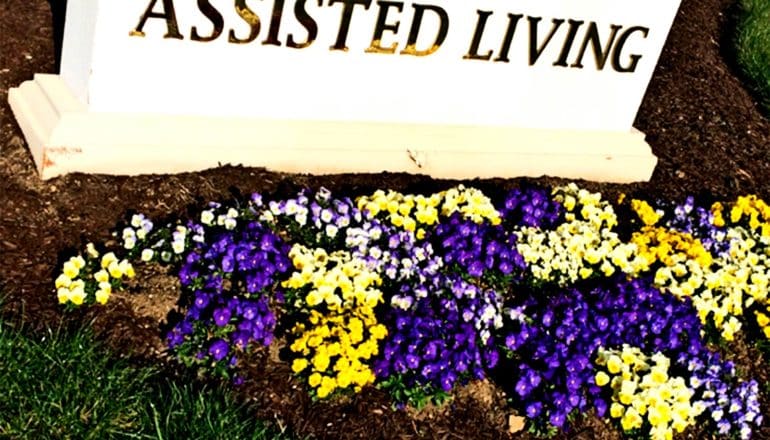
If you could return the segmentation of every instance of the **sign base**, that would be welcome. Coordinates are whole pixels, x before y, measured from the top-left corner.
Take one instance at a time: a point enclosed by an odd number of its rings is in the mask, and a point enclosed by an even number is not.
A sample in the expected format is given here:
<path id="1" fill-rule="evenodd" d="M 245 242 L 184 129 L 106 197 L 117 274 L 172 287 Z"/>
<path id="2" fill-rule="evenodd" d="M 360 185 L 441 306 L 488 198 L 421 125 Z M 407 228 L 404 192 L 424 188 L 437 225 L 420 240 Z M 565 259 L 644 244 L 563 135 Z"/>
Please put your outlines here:
<path id="1" fill-rule="evenodd" d="M 354 122 L 276 120 L 143 113 L 90 112 L 58 75 L 37 74 L 34 78 L 9 91 L 10 105 L 25 136 L 41 178 L 46 179 L 73 172 L 131 175 L 197 171 L 226 164 L 239 164 L 282 172 L 319 174 L 403 172 L 455 179 L 557 176 L 572 179 L 625 183 L 649 180 L 657 162 L 641 131 L 612 132 L 546 130 L 493 126 L 468 126 Z"/>

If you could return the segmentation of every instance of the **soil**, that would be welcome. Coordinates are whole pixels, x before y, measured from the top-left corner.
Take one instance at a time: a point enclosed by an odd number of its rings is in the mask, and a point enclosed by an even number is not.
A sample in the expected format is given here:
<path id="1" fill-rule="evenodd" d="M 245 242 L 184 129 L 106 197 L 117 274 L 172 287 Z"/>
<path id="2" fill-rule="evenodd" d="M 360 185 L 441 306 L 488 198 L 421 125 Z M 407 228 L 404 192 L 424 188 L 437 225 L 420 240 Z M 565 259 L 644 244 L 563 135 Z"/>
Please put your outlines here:
<path id="1" fill-rule="evenodd" d="M 184 214 L 189 207 L 254 191 L 284 195 L 294 194 L 297 188 L 322 186 L 351 195 L 367 193 L 383 185 L 400 191 L 431 192 L 458 183 L 402 174 L 340 175 L 319 177 L 276 173 L 230 165 L 198 173 L 130 177 L 74 174 L 42 182 L 7 104 L 7 90 L 31 78 L 35 72 L 53 72 L 54 62 L 50 6 L 44 0 L 3 0 L 0 4 L 0 207 L 0 289 L 6 296 L 2 304 L 5 319 L 24 323 L 31 332 L 47 326 L 92 324 L 98 335 L 118 352 L 142 362 L 164 362 L 172 375 L 174 363 L 168 362 L 160 336 L 174 308 L 178 292 L 172 276 L 159 272 L 140 272 L 143 283 L 116 297 L 105 307 L 64 314 L 56 303 L 51 283 L 62 258 L 88 241 L 101 242 L 110 239 L 109 231 L 130 212 L 139 211 L 156 218 Z M 650 182 L 627 185 L 578 182 L 589 189 L 611 194 L 622 191 L 650 198 L 681 198 L 687 194 L 703 194 L 724 199 L 751 192 L 770 200 L 770 126 L 770 121 L 762 115 L 743 83 L 730 55 L 730 40 L 736 6 L 732 0 L 682 0 L 682 4 L 634 125 L 645 133 L 659 162 Z M 249 359 L 249 376 L 238 395 L 256 403 L 256 415 L 298 435 L 329 439 L 346 438 L 528 438 L 528 434 L 512 433 L 520 422 L 499 390 L 485 382 L 473 383 L 445 406 L 421 412 L 393 410 L 385 394 L 373 388 L 353 397 L 326 402 L 312 402 L 286 366 L 265 349 Z M 558 438 L 617 439 L 617 433 L 590 415 Z M 495 194 L 523 183 L 556 184 L 560 179 L 545 177 L 538 179 L 479 180 L 464 183 Z M 742 343 L 735 360 L 767 381 L 767 361 Z M 696 431 L 686 437 L 707 438 L 707 433 Z M 767 426 L 756 437 L 770 438 Z"/>

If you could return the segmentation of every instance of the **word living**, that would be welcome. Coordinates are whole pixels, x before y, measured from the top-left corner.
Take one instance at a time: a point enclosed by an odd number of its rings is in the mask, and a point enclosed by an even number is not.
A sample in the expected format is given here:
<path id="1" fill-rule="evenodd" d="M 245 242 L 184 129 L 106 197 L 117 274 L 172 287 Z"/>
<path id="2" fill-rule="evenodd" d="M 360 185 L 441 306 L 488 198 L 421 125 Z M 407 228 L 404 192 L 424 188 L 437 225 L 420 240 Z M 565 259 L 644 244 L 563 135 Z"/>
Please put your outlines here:
<path id="1" fill-rule="evenodd" d="M 567 18 L 553 18 L 549 20 L 536 16 L 508 13 L 503 17 L 493 11 L 477 9 L 475 17 L 452 17 L 442 6 L 412 3 L 413 12 L 403 48 L 399 51 L 397 39 L 402 23 L 397 15 L 405 13 L 405 1 L 376 0 L 315 0 L 319 8 L 341 7 L 339 22 L 320 26 L 336 26 L 336 36 L 328 48 L 333 51 L 348 51 L 348 34 L 354 17 L 362 13 L 376 13 L 372 36 L 365 53 L 395 54 L 425 57 L 438 51 L 446 39 L 450 29 L 450 20 L 475 20 L 472 34 L 467 36 L 467 51 L 460 57 L 465 60 L 511 63 L 511 50 L 515 36 L 524 34 L 527 51 L 517 59 L 526 60 L 529 66 L 549 62 L 552 67 L 583 69 L 587 51 L 592 52 L 596 69 L 601 71 L 609 64 L 612 70 L 621 73 L 633 73 L 643 55 L 624 51 L 626 44 L 633 38 L 636 43 L 647 38 L 650 28 L 643 26 L 627 26 L 616 24 L 601 27 L 597 22 Z M 293 17 L 304 29 L 305 35 L 299 36 L 289 33 L 282 42 L 280 30 L 285 18 L 286 0 L 274 0 L 266 34 L 260 44 L 301 50 L 312 45 L 319 36 L 319 21 L 308 12 L 308 0 L 293 0 Z M 129 36 L 146 37 L 144 29 L 150 19 L 163 20 L 167 29 L 164 38 L 183 40 L 173 0 L 151 0 Z M 243 0 L 234 0 L 233 7 L 238 16 L 248 26 L 248 32 L 239 32 L 231 27 L 226 34 L 228 43 L 247 44 L 256 41 L 260 36 L 263 27 L 261 17 Z M 196 0 L 199 13 L 210 23 L 211 32 L 202 36 L 197 25 L 190 26 L 189 39 L 198 42 L 210 42 L 225 36 L 225 20 L 223 14 L 208 0 Z M 417 47 L 426 14 L 439 21 L 432 44 L 421 48 Z M 499 19 L 506 20 L 504 35 L 497 37 L 488 35 L 487 23 Z M 544 53 L 554 47 L 559 48 L 556 56 L 547 61 L 542 61 Z M 487 47 L 490 41 L 499 41 L 498 50 Z"/>

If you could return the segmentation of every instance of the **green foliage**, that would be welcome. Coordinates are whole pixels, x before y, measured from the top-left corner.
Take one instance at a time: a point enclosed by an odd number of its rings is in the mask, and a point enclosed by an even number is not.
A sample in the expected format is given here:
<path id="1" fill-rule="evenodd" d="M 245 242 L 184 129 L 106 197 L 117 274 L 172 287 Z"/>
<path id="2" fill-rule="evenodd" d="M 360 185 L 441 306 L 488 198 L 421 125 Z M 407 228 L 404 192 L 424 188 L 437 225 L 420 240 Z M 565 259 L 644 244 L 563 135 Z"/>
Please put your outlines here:
<path id="1" fill-rule="evenodd" d="M 763 338 L 757 338 L 755 344 L 756 348 L 760 351 L 763 359 L 770 369 L 770 340 Z M 770 393 L 770 382 L 765 382 L 764 386 L 768 393 Z"/>
<path id="2" fill-rule="evenodd" d="M 59 331 L 51 331 L 41 337 L 33 339 L 0 323 L 0 396 L 0 435 L 15 438 L 71 438 L 94 439 L 115 437 L 139 431 L 143 402 L 149 398 L 149 390 L 142 385 L 156 373 L 150 369 L 131 370 L 124 361 L 111 361 L 93 341 L 86 330 L 66 337 Z"/>
<path id="3" fill-rule="evenodd" d="M 550 439 L 555 437 L 558 433 L 558 429 L 552 425 L 546 422 L 531 420 L 529 420 L 527 424 L 527 432 L 536 438 L 543 439 Z"/>
<path id="4" fill-rule="evenodd" d="M 156 367 L 133 367 L 128 361 L 116 359 L 95 341 L 87 329 L 68 334 L 57 330 L 31 337 L 0 322 L 0 397 L 0 438 L 29 439 L 102 439 L 122 438 L 143 439 L 214 438 L 251 439 L 286 438 L 269 430 L 251 415 L 245 406 L 237 404 L 228 392 L 218 387 L 196 387 L 188 383 L 180 385 L 163 376 Z"/>
<path id="5" fill-rule="evenodd" d="M 429 385 L 415 385 L 409 386 L 404 383 L 401 375 L 395 374 L 380 383 L 380 388 L 387 390 L 395 402 L 401 403 L 405 403 L 418 410 L 422 409 L 430 403 L 437 406 L 441 406 L 451 399 L 452 395 L 440 389 L 437 389 Z"/>
<path id="6" fill-rule="evenodd" d="M 237 403 L 229 392 L 218 387 L 214 388 L 205 387 L 200 389 L 188 384 L 169 383 L 159 389 L 148 404 L 150 412 L 143 417 L 144 426 L 152 426 L 152 433 L 147 430 L 145 438 L 155 438 L 159 440 L 188 439 L 282 439 L 289 437 L 277 433 L 267 427 L 248 413 L 248 408 Z"/>
<path id="7" fill-rule="evenodd" d="M 739 0 L 740 12 L 737 24 L 735 40 L 737 61 L 751 88 L 756 98 L 766 115 L 770 116 L 770 0 Z"/>

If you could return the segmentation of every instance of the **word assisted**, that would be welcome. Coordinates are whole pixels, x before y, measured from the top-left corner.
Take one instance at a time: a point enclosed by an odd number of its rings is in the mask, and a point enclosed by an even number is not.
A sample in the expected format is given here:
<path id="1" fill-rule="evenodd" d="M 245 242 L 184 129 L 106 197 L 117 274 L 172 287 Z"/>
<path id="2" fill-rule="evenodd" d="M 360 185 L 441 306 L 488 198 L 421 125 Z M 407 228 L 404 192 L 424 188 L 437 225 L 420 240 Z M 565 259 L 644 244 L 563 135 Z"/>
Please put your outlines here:
<path id="1" fill-rule="evenodd" d="M 373 23 L 364 53 L 387 54 L 426 57 L 440 51 L 455 23 L 467 35 L 462 35 L 466 42 L 464 52 L 456 55 L 463 60 L 494 63 L 525 62 L 530 66 L 549 64 L 554 67 L 583 69 L 587 52 L 592 52 L 595 70 L 604 70 L 606 66 L 619 73 L 633 73 L 639 63 L 650 28 L 642 25 L 602 24 L 587 19 L 555 18 L 477 9 L 475 13 L 457 17 L 439 5 L 386 0 L 295 0 L 288 6 L 286 0 L 273 0 L 269 21 L 264 26 L 262 18 L 246 0 L 233 0 L 233 9 L 240 23 L 227 24 L 221 8 L 215 7 L 211 0 L 196 0 L 201 22 L 182 28 L 178 19 L 173 0 L 150 0 L 129 36 L 146 37 L 148 23 L 159 23 L 166 28 L 162 38 L 194 41 L 204 43 L 222 39 L 233 44 L 248 44 L 260 40 L 261 45 L 302 49 L 308 48 L 319 39 L 319 29 L 328 27 L 334 30 L 334 37 L 325 43 L 331 51 L 348 51 L 350 27 L 367 13 L 369 22 Z M 324 21 L 312 12 L 337 7 L 340 17 L 333 22 Z M 281 26 L 289 22 L 298 31 L 281 34 Z M 522 54 L 512 53 L 512 48 L 522 48 Z M 403 19 L 409 11 L 411 18 Z"/>

